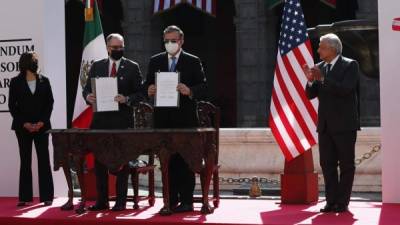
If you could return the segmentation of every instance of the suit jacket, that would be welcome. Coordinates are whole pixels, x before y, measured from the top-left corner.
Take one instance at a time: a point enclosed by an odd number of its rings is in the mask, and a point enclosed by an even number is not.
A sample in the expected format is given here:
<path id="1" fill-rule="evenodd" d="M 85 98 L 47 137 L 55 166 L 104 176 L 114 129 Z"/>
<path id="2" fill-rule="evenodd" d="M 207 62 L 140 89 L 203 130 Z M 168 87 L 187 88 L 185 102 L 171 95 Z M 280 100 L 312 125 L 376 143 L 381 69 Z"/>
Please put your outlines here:
<path id="1" fill-rule="evenodd" d="M 130 101 L 126 104 L 119 104 L 119 111 L 107 112 L 95 112 L 93 115 L 93 119 L 91 124 L 91 128 L 96 129 L 119 129 L 131 127 L 133 126 L 133 111 L 132 106 L 143 100 L 142 87 L 142 78 L 140 69 L 138 64 L 126 58 L 122 57 L 120 63 L 116 76 L 118 85 L 118 94 L 129 96 Z M 109 77 L 109 66 L 110 60 L 106 58 L 101 60 L 100 60 L 93 63 L 90 69 L 88 79 L 83 90 L 83 96 L 85 100 L 88 94 L 92 93 L 92 89 L 90 79 L 98 77 Z"/>
<path id="2" fill-rule="evenodd" d="M 309 99 L 317 97 L 319 101 L 318 114 L 318 122 L 317 131 L 320 132 L 329 131 L 333 133 L 348 131 L 360 130 L 359 107 L 359 70 L 358 63 L 354 60 L 340 56 L 337 61 L 329 73 L 324 78 L 324 82 L 316 81 L 313 82 L 312 86 L 306 85 L 306 93 Z M 316 65 L 325 73 L 326 69 L 326 62 L 321 62 Z"/>
<path id="3" fill-rule="evenodd" d="M 207 96 L 207 86 L 205 74 L 200 60 L 198 57 L 182 51 L 177 62 L 175 70 L 180 73 L 180 83 L 184 84 L 190 88 L 192 92 L 192 97 L 180 95 L 179 98 L 179 108 L 170 107 L 160 108 L 155 108 L 154 119 L 155 127 L 162 128 L 175 128 L 194 127 L 198 126 L 196 111 L 196 101 L 203 99 Z M 147 92 L 148 86 L 155 83 L 155 72 L 169 72 L 168 59 L 168 55 L 165 51 L 154 56 L 150 59 L 147 77 L 145 85 L 145 91 Z"/>
<path id="4" fill-rule="evenodd" d="M 40 121 L 44 123 L 44 125 L 40 131 L 42 132 L 51 129 L 50 117 L 53 109 L 53 105 L 54 101 L 50 83 L 48 78 L 42 75 L 39 75 L 36 84 L 36 88 L 34 93 L 32 94 L 25 77 L 22 73 L 17 76 L 12 78 L 10 82 L 9 93 L 9 99 L 8 104 L 10 112 L 13 118 L 12 125 L 12 130 L 23 130 L 23 124 L 27 122 L 36 123 Z"/>

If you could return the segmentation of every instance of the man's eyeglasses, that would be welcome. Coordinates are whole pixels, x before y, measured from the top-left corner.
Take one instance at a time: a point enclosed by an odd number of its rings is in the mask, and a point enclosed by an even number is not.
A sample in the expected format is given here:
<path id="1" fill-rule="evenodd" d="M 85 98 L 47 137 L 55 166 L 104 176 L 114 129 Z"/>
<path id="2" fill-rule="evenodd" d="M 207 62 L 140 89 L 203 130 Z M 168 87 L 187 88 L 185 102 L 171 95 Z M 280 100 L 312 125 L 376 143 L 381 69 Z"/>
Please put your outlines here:
<path id="1" fill-rule="evenodd" d="M 115 50 L 124 50 L 124 46 L 108 46 L 110 49 Z"/>
<path id="2" fill-rule="evenodd" d="M 180 40 L 178 39 L 164 39 L 164 42 L 165 44 L 170 43 L 176 43 Z"/>

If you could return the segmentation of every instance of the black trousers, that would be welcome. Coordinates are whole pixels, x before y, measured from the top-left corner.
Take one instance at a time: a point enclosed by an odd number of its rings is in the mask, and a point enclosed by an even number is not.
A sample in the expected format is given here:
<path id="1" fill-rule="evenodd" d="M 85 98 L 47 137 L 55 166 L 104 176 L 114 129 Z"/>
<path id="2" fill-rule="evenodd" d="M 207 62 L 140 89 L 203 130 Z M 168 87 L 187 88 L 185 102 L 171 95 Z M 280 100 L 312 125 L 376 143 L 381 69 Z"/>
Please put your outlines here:
<path id="1" fill-rule="evenodd" d="M 100 204 L 108 204 L 108 198 L 109 194 L 108 189 L 108 168 L 103 164 L 95 160 L 95 170 L 96 180 L 97 202 Z M 128 183 L 129 171 L 127 166 L 123 166 L 122 170 L 116 173 L 117 178 L 116 181 L 116 205 L 125 205 L 127 197 Z"/>
<path id="2" fill-rule="evenodd" d="M 193 204 L 193 194 L 195 186 L 195 176 L 194 172 L 190 169 L 188 165 L 184 160 L 181 155 L 175 154 L 171 156 L 169 164 L 169 183 L 170 205 L 174 206 L 180 202 L 183 204 Z M 154 124 L 156 128 L 190 128 L 197 127 L 198 123 L 196 115 L 195 107 L 190 107 L 180 106 L 180 108 L 156 108 L 154 120 Z"/>
<path id="3" fill-rule="evenodd" d="M 15 131 L 17 138 L 19 147 L 20 159 L 20 166 L 19 189 L 19 201 L 28 202 L 33 201 L 32 172 L 32 143 L 34 143 L 36 151 L 38 164 L 39 190 L 40 202 L 48 201 L 52 201 L 54 196 L 54 189 L 52 176 L 49 158 L 48 139 L 49 135 L 43 132 L 30 133 L 24 130 L 19 130 Z"/>
<path id="4" fill-rule="evenodd" d="M 355 146 L 357 135 L 357 131 L 349 131 L 341 133 L 332 133 L 328 132 L 319 133 L 319 141 L 320 163 L 322 170 L 325 183 L 325 192 L 327 204 L 342 204 L 347 206 L 349 204 L 353 183 L 355 171 Z"/>
<path id="5" fill-rule="evenodd" d="M 179 154 L 175 154 L 171 156 L 169 164 L 169 185 L 170 205 L 173 206 L 177 205 L 180 201 L 183 204 L 193 204 L 193 194 L 195 186 L 195 176 L 194 172 L 190 169 L 188 165 L 184 160 Z"/>
<path id="6" fill-rule="evenodd" d="M 120 111 L 116 112 L 107 112 L 95 113 L 93 119 L 91 126 L 91 129 L 125 129 L 131 126 L 132 121 L 130 112 Z M 109 172 L 107 167 L 96 159 L 95 160 L 96 189 L 97 193 L 97 203 L 102 204 L 108 204 L 108 199 L 109 195 L 108 188 L 108 180 Z M 127 166 L 123 166 L 121 170 L 115 173 L 117 177 L 116 182 L 116 205 L 125 205 L 127 196 L 128 186 L 129 171 Z"/>

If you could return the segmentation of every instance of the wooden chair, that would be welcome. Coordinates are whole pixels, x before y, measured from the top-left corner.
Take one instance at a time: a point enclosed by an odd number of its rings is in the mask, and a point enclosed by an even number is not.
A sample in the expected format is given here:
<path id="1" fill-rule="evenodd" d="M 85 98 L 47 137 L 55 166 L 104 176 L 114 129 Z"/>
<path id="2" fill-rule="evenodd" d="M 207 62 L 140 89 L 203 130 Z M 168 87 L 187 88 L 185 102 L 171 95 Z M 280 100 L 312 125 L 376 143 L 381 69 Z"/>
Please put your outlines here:
<path id="1" fill-rule="evenodd" d="M 220 117 L 220 109 L 209 102 L 201 101 L 197 103 L 197 115 L 200 128 L 201 127 L 212 127 L 216 129 L 216 147 L 217 153 L 214 167 L 213 168 L 212 178 L 213 184 L 213 195 L 211 199 L 213 201 L 213 205 L 216 209 L 219 205 L 220 200 L 219 189 L 219 166 L 218 162 L 219 150 L 219 139 Z M 202 197 L 195 197 L 193 202 L 202 202 Z"/>
<path id="2" fill-rule="evenodd" d="M 149 160 L 147 165 L 142 167 L 130 167 L 131 180 L 134 191 L 133 201 L 134 203 L 134 209 L 139 209 L 138 201 L 148 199 L 150 206 L 153 206 L 155 202 L 154 187 L 154 171 L 155 167 L 154 162 L 154 155 L 149 155 Z M 212 199 L 214 207 L 218 207 L 220 199 L 219 190 L 219 173 L 218 171 L 219 167 L 218 163 L 219 147 L 219 135 L 220 113 L 220 109 L 209 102 L 201 101 L 197 103 L 197 113 L 198 123 L 200 127 L 212 127 L 216 129 L 216 145 L 217 151 L 216 162 L 213 169 L 213 173 L 212 177 L 213 181 L 213 195 Z M 135 129 L 152 128 L 153 108 L 150 104 L 144 103 L 140 103 L 138 107 L 135 110 Z M 139 188 L 138 182 L 140 173 L 144 174 L 148 174 L 148 182 L 149 192 L 148 196 L 139 196 L 138 192 Z M 194 202 L 202 202 L 202 197 L 195 197 Z"/>
<path id="3" fill-rule="evenodd" d="M 134 209 L 139 209 L 138 202 L 142 200 L 148 200 L 149 206 L 154 206 L 155 202 L 155 198 L 154 175 L 154 170 L 156 166 L 154 164 L 154 154 L 148 154 L 148 160 L 147 164 L 143 166 L 130 164 L 129 168 L 130 172 L 133 189 L 134 193 L 133 197 Z M 153 107 L 149 104 L 141 102 L 134 110 L 135 122 L 135 129 L 143 129 L 152 127 L 152 121 Z M 139 174 L 148 174 L 148 196 L 139 196 Z"/>

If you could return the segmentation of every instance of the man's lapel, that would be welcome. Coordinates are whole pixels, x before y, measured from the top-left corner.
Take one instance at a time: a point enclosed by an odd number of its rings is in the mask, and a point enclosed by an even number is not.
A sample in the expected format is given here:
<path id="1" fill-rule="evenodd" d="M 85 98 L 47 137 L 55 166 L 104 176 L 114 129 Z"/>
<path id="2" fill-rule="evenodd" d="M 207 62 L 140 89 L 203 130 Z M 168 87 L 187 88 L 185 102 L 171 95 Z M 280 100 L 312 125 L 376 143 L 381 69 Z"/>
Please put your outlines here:
<path id="1" fill-rule="evenodd" d="M 125 70 L 125 65 L 126 59 L 123 57 L 122 56 L 117 72 L 116 77 L 119 77 L 123 75 L 123 71 Z"/>
<path id="2" fill-rule="evenodd" d="M 329 71 L 329 76 L 335 76 L 335 74 L 337 74 L 342 68 L 342 56 L 339 56 L 338 60 L 336 62 L 333 67 L 332 66 L 330 73 Z"/>
<path id="3" fill-rule="evenodd" d="M 183 49 L 178 59 L 175 69 L 176 72 L 180 72 L 182 69 L 182 64 L 183 66 L 182 60 L 183 62 L 185 55 L 185 51 L 184 53 Z"/>

